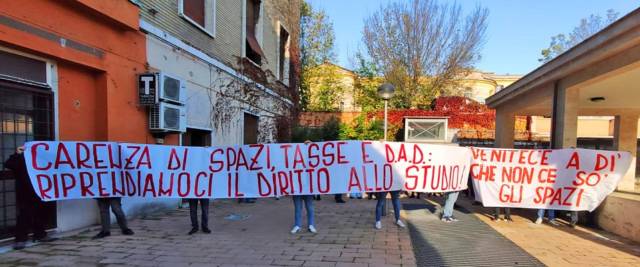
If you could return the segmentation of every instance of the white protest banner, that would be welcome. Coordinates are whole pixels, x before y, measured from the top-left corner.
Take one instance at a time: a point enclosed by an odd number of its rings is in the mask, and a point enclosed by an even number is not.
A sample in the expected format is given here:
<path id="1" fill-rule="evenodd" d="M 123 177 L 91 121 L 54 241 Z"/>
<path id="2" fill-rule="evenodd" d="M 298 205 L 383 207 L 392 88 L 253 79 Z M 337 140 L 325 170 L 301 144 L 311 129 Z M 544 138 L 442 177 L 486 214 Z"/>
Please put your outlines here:
<path id="1" fill-rule="evenodd" d="M 579 149 L 539 150 L 515 149 L 471 148 L 473 160 L 471 167 L 471 174 L 477 199 L 486 207 L 508 207 L 565 210 L 584 210 L 593 211 L 615 188 L 630 166 L 631 158 L 629 152 L 606 151 Z"/>
<path id="2" fill-rule="evenodd" d="M 267 197 L 291 195 L 327 194 L 390 191 L 405 189 L 420 192 L 442 192 L 466 190 L 471 156 L 469 149 L 460 147 L 405 143 L 358 141 L 336 141 L 304 144 L 262 144 L 238 146 L 194 147 L 117 143 L 111 142 L 30 142 L 26 144 L 25 157 L 29 174 L 36 193 L 45 201 L 83 198 L 118 197 L 221 198 Z"/>

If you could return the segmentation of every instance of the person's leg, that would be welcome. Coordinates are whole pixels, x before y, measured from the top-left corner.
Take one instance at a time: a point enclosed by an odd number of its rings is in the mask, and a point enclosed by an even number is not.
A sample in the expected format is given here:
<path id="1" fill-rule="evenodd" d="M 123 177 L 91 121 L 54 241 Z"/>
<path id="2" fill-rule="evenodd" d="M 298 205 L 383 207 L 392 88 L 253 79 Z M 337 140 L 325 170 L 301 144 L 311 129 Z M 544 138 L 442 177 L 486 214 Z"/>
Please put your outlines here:
<path id="1" fill-rule="evenodd" d="M 541 224 L 543 220 L 545 212 L 545 209 L 538 209 L 537 212 L 537 217 L 535 221 L 533 222 L 536 224 Z"/>
<path id="2" fill-rule="evenodd" d="M 302 200 L 302 196 L 294 196 L 292 197 L 294 204 L 294 226 L 296 227 L 300 227 L 301 223 L 301 216 Z"/>
<path id="3" fill-rule="evenodd" d="M 115 198 L 111 198 L 110 201 L 111 208 L 117 220 L 117 222 L 119 226 L 123 232 L 130 229 L 127 226 L 127 222 L 126 217 L 123 211 L 122 212 L 121 202 L 121 198 L 117 197 Z"/>
<path id="4" fill-rule="evenodd" d="M 578 217 L 578 211 L 571 211 L 571 219 L 570 224 L 572 227 L 576 225 L 577 223 L 579 218 Z"/>
<path id="5" fill-rule="evenodd" d="M 314 218 L 314 205 L 313 201 L 314 201 L 311 195 L 304 195 L 303 198 L 307 215 L 307 222 L 309 226 L 313 226 L 315 225 Z"/>
<path id="6" fill-rule="evenodd" d="M 190 215 L 190 217 L 192 229 L 198 229 L 199 227 L 197 213 L 197 209 L 198 199 L 188 199 Z"/>
<path id="7" fill-rule="evenodd" d="M 202 214 L 201 215 L 201 225 L 204 232 L 206 233 L 210 232 L 208 225 L 209 206 L 210 200 L 208 199 L 200 199 L 199 202 L 200 202 Z"/>
<path id="8" fill-rule="evenodd" d="M 110 200 L 106 198 L 98 198 L 97 201 L 99 207 L 100 215 L 101 227 L 101 231 L 104 233 L 109 233 L 110 231 L 110 223 L 111 225 L 110 218 L 109 208 L 110 206 Z"/>
<path id="9" fill-rule="evenodd" d="M 399 200 L 400 195 L 400 191 L 393 191 L 389 193 L 391 193 L 392 203 L 394 211 L 395 222 L 396 220 L 397 222 L 400 218 L 400 198 Z"/>
<path id="10" fill-rule="evenodd" d="M 447 194 L 446 192 L 446 197 L 445 204 L 443 210 L 443 218 L 447 218 L 452 217 L 453 213 L 454 205 L 457 199 L 459 192 L 448 192 Z"/>
<path id="11" fill-rule="evenodd" d="M 537 219 L 542 219 L 544 218 L 545 210 L 546 209 L 538 209 L 537 214 Z"/>
<path id="12" fill-rule="evenodd" d="M 29 216 L 32 218 L 33 232 L 33 239 L 39 241 L 44 239 L 47 235 L 46 230 L 46 226 L 45 224 L 46 220 L 44 217 L 46 213 L 45 203 L 38 199 L 33 199 L 32 203 L 33 207 L 33 213 Z"/>
<path id="13" fill-rule="evenodd" d="M 550 209 L 550 210 L 547 211 L 547 213 L 549 221 L 551 221 L 555 220 L 555 210 Z"/>
<path id="14" fill-rule="evenodd" d="M 498 207 L 495 208 L 494 216 L 494 220 L 500 220 L 500 208 Z"/>
<path id="15" fill-rule="evenodd" d="M 17 207 L 17 214 L 15 230 L 14 235 L 15 235 L 16 249 L 20 249 L 24 248 L 24 242 L 26 242 L 28 238 L 28 232 L 31 226 L 32 222 L 32 212 L 31 208 L 28 203 L 24 203 L 20 200 L 18 200 Z"/>
<path id="16" fill-rule="evenodd" d="M 510 208 L 504 208 L 505 214 L 505 219 L 508 221 L 512 220 L 511 219 L 510 212 Z"/>
<path id="17" fill-rule="evenodd" d="M 376 192 L 376 197 L 377 201 L 376 205 L 375 216 L 376 222 L 380 221 L 381 219 L 382 214 L 383 204 L 385 200 L 387 192 L 378 192 L 377 194 Z"/>

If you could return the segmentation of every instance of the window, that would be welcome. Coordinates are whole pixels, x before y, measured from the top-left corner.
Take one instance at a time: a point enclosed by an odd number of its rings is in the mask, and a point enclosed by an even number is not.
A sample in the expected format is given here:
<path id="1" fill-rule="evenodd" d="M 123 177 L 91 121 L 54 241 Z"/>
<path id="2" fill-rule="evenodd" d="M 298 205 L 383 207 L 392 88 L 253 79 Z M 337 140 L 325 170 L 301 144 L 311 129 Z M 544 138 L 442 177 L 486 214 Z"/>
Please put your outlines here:
<path id="1" fill-rule="evenodd" d="M 443 142 L 447 141 L 447 137 L 448 121 L 446 118 L 405 118 L 405 142 Z"/>
<path id="2" fill-rule="evenodd" d="M 260 20 L 261 16 L 261 12 L 262 0 L 246 0 L 246 35 L 245 56 L 258 65 L 262 65 L 262 60 L 265 56 L 263 51 L 258 40 L 258 35 L 261 31 L 259 26 L 261 25 Z"/>
<path id="3" fill-rule="evenodd" d="M 278 64 L 278 74 L 279 80 L 283 82 L 284 84 L 288 85 L 289 67 L 289 50 L 290 40 L 289 34 L 285 28 L 280 24 L 279 39 L 279 48 L 278 55 L 279 59 Z"/>
<path id="4" fill-rule="evenodd" d="M 186 132 L 182 134 L 182 146 L 197 146 L 206 147 L 211 146 L 211 131 L 195 129 L 191 128 L 187 128 Z"/>
<path id="5" fill-rule="evenodd" d="M 215 35 L 215 5 L 216 0 L 179 0 L 179 12 L 180 16 L 213 38 Z"/>
<path id="6" fill-rule="evenodd" d="M 464 93 L 464 97 L 468 99 L 472 99 L 473 97 L 473 92 L 472 88 L 466 87 Z"/>
<path id="7" fill-rule="evenodd" d="M 243 140 L 243 144 L 257 144 L 258 142 L 258 125 L 259 117 L 248 113 L 244 113 L 244 124 L 243 122 L 244 129 Z"/>

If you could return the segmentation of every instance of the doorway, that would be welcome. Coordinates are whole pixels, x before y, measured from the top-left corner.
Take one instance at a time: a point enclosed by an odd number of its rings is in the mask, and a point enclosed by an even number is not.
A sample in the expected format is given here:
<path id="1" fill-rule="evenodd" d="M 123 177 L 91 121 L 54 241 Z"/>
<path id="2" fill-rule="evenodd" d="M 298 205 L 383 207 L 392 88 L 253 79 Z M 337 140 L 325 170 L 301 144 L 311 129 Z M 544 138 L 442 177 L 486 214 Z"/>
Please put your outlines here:
<path id="1" fill-rule="evenodd" d="M 17 215 L 15 179 L 13 172 L 4 168 L 4 162 L 15 152 L 17 147 L 22 146 L 26 141 L 43 140 L 54 140 L 53 99 L 52 92 L 48 89 L 6 81 L 0 80 L 0 239 L 12 237 L 16 222 Z M 47 229 L 56 228 L 56 209 L 55 202 L 46 202 L 46 214 L 42 217 L 49 219 L 46 223 Z"/>

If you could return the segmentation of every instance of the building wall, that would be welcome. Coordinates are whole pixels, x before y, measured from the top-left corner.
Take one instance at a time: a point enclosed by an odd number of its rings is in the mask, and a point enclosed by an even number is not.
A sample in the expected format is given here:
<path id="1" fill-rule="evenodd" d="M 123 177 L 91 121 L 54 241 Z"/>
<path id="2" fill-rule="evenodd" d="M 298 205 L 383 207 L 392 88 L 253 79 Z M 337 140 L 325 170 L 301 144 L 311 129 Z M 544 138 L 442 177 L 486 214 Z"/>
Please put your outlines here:
<path id="1" fill-rule="evenodd" d="M 485 99 L 492 95 L 496 90 L 496 85 L 493 81 L 485 80 L 481 80 L 471 79 L 469 80 L 463 80 L 460 85 L 463 95 L 478 102 L 483 103 Z"/>
<path id="2" fill-rule="evenodd" d="M 40 58 L 50 64 L 51 87 L 55 98 L 55 108 L 56 139 L 80 141 L 116 141 L 142 143 L 149 143 L 154 140 L 147 128 L 147 111 L 137 106 L 137 74 L 145 72 L 146 56 L 145 35 L 139 31 L 138 7 L 127 1 L 103 1 L 99 0 L 61 1 L 32 0 L 28 1 L 0 1 L 0 14 L 3 18 L 0 28 L 0 48 Z M 74 229 L 97 223 L 98 213 L 94 200 L 71 200 L 57 202 L 58 230 L 63 231 Z M 161 201 L 145 199 L 124 199 L 125 211 L 139 210 L 139 205 L 164 205 Z M 166 144 L 178 144 L 178 135 L 169 135 Z"/>
<path id="3" fill-rule="evenodd" d="M 640 197 L 636 195 L 616 192 L 614 192 L 605 199 L 605 200 L 595 212 L 595 217 L 597 225 L 605 230 L 632 240 L 636 242 L 640 242 L 640 221 L 636 218 L 640 218 Z"/>
<path id="4" fill-rule="evenodd" d="M 318 100 L 323 92 L 319 91 L 321 86 L 331 86 L 332 89 L 335 88 L 341 91 L 336 102 L 334 102 L 332 106 L 333 110 L 324 110 L 327 111 L 356 112 L 361 110 L 361 107 L 357 106 L 355 98 L 356 97 L 355 84 L 356 75 L 353 71 L 345 69 L 332 63 L 326 63 L 315 67 L 309 71 L 314 77 L 309 78 L 309 107 L 318 107 Z"/>
<path id="5" fill-rule="evenodd" d="M 179 0 L 140 0 L 140 18 L 155 25 L 169 33 L 183 40 L 190 40 L 191 44 L 211 56 L 230 66 L 239 67 L 238 59 L 242 54 L 242 49 L 244 41 L 242 38 L 242 5 L 244 0 L 216 0 L 216 22 L 215 37 L 210 36 L 180 16 L 178 12 L 178 8 Z"/>
<path id="6" fill-rule="evenodd" d="M 195 26 L 184 18 L 179 15 L 179 0 L 140 0 L 141 19 L 163 30 L 181 40 L 185 40 L 192 46 L 230 67 L 240 71 L 243 67 L 239 60 L 244 56 L 243 50 L 245 42 L 243 15 L 246 0 L 211 0 L 215 5 L 215 36 L 211 36 Z M 288 30 L 292 39 L 297 37 L 299 0 L 271 0 L 269 1 L 262 1 L 263 5 L 261 16 L 261 38 L 257 38 L 266 57 L 261 67 L 267 74 L 269 82 L 273 82 L 277 73 L 279 41 L 278 37 L 280 23 Z"/>
<path id="7" fill-rule="evenodd" d="M 614 118 L 610 116 L 603 116 L 599 117 L 593 116 L 580 116 L 578 120 L 577 137 L 613 137 L 613 126 Z M 532 125 L 531 129 L 532 133 L 542 136 L 548 136 L 551 131 L 551 118 L 538 116 L 532 116 Z M 640 139 L 640 129 L 637 134 Z"/>
<path id="8" fill-rule="evenodd" d="M 226 72 L 202 58 L 198 58 L 184 50 L 177 49 L 157 36 L 149 34 L 147 40 L 148 61 L 152 70 L 163 71 L 183 79 L 187 82 L 186 88 L 187 92 L 187 127 L 212 131 L 212 145 L 234 145 L 243 143 L 243 118 L 245 112 L 258 116 L 260 125 L 259 142 L 275 142 L 277 138 L 276 117 L 288 116 L 290 105 L 283 98 L 254 89 L 255 96 L 247 97 L 239 92 L 243 90 L 244 83 L 238 78 Z"/>

